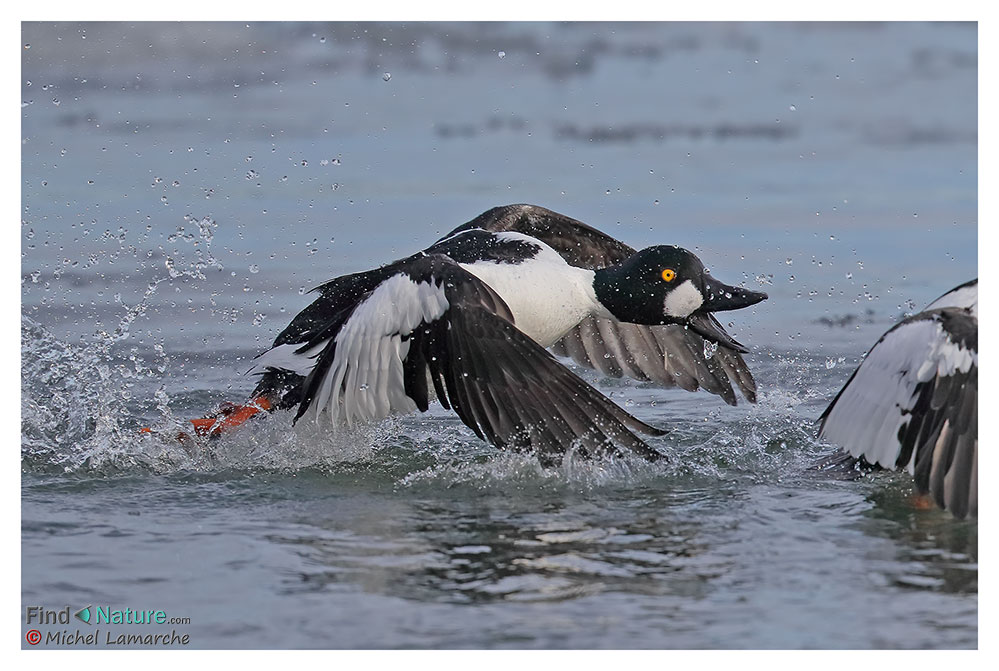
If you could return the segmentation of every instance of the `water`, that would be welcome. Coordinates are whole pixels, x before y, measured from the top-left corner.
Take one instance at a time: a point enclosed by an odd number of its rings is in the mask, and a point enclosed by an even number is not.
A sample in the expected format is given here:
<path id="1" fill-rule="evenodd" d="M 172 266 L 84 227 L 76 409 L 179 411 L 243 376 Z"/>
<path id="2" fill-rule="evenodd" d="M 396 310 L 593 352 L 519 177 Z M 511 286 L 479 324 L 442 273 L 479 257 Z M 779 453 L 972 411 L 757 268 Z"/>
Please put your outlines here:
<path id="1" fill-rule="evenodd" d="M 24 24 L 22 86 L 22 605 L 159 609 L 190 622 L 171 627 L 190 636 L 189 647 L 476 648 L 977 648 L 977 524 L 911 506 L 908 476 L 888 473 L 852 481 L 811 467 L 835 449 L 814 440 L 815 420 L 871 344 L 896 320 L 977 273 L 977 29 L 963 24 L 681 24 L 170 24 Z M 310 299 L 302 293 L 331 277 L 407 255 L 491 206 L 532 202 L 578 217 L 634 245 L 677 243 L 695 250 L 720 279 L 766 289 L 771 300 L 728 317 L 761 389 L 758 405 L 730 408 L 714 397 L 582 374 L 631 412 L 671 432 L 652 443 L 671 458 L 666 464 L 570 459 L 559 469 L 542 470 L 530 457 L 495 452 L 442 410 L 330 435 L 277 414 L 214 444 L 185 445 L 136 430 L 150 424 L 165 432 L 223 400 L 242 400 L 252 387 L 248 363 Z M 140 625 L 110 625 L 116 633 L 142 633 Z"/>

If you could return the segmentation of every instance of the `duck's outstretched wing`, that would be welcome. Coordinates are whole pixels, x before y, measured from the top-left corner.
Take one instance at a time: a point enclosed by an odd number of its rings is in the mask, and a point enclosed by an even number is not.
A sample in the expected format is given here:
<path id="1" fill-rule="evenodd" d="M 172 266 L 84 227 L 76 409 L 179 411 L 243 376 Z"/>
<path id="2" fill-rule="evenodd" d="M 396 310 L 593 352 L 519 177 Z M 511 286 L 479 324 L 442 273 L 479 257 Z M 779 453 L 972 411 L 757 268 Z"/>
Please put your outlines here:
<path id="1" fill-rule="evenodd" d="M 287 370 L 303 377 L 296 420 L 308 413 L 340 423 L 379 419 L 393 413 L 428 409 L 431 385 L 442 406 L 453 410 L 477 435 L 502 448 L 530 449 L 551 464 L 573 445 L 592 455 L 625 447 L 653 460 L 661 456 L 633 433 L 656 435 L 663 433 L 630 415 L 559 363 L 550 353 L 516 328 L 509 308 L 490 287 L 445 256 L 420 254 L 387 267 L 377 276 L 344 280 L 325 289 L 317 302 L 295 320 L 299 324 L 258 360 L 258 368 Z"/>
<path id="2" fill-rule="evenodd" d="M 572 330 L 551 348 L 555 354 L 572 358 L 577 363 L 613 377 L 627 376 L 638 380 L 654 382 L 665 387 L 679 387 L 692 392 L 700 388 L 718 395 L 731 405 L 737 404 L 732 384 L 736 385 L 749 402 L 756 402 L 756 383 L 740 353 L 747 351 L 733 341 L 732 347 L 722 344 L 712 353 L 713 347 L 705 348 L 705 340 L 692 330 L 677 326 L 646 326 L 590 317 Z M 478 228 L 494 232 L 513 231 L 532 236 L 551 246 L 571 265 L 595 270 L 615 264 L 634 254 L 636 250 L 622 242 L 575 219 L 539 206 L 521 204 L 493 208 L 449 233 L 444 239 L 462 231 Z"/>
<path id="3" fill-rule="evenodd" d="M 700 388 L 717 395 L 730 405 L 737 403 L 732 381 L 736 384 L 749 402 L 756 402 L 755 380 L 738 351 L 719 345 L 712 355 L 701 336 L 680 325 L 647 326 L 591 317 L 587 318 L 554 345 L 551 349 L 556 355 L 569 357 L 576 362 L 612 377 L 626 376 L 641 381 L 650 381 L 665 387 L 679 387 L 688 391 L 695 391 Z"/>
<path id="4" fill-rule="evenodd" d="M 928 310 L 903 320 L 881 337 L 821 417 L 820 436 L 868 463 L 890 469 L 905 469 L 913 474 L 918 491 L 931 494 L 937 504 L 960 518 L 977 515 L 978 369 L 977 317 L 967 308 L 946 307 Z"/>

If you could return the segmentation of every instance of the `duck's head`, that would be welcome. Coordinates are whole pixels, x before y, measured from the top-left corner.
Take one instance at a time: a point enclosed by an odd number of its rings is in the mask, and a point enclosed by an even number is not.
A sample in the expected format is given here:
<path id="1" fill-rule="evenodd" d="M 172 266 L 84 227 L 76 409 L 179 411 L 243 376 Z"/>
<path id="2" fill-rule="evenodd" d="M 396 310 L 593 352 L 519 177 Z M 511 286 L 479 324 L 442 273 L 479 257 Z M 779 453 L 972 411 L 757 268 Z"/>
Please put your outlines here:
<path id="1" fill-rule="evenodd" d="M 597 299 L 619 321 L 650 325 L 677 324 L 688 326 L 706 339 L 740 351 L 747 351 L 720 328 L 710 313 L 747 307 L 768 298 L 766 293 L 728 285 L 713 278 L 696 255 L 678 246 L 661 245 L 645 248 L 617 265 L 596 271 L 594 285 Z"/>

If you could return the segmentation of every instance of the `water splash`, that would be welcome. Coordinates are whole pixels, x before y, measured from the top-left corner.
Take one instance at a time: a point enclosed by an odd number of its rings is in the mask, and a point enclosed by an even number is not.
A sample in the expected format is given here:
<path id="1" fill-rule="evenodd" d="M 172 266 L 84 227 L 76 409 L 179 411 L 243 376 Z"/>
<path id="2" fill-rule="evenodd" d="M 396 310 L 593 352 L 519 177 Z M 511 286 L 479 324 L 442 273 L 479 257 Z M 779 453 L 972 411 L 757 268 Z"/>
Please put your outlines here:
<path id="1" fill-rule="evenodd" d="M 398 481 L 398 487 L 415 489 L 468 488 L 478 491 L 545 492 L 590 492 L 596 489 L 660 484 L 670 480 L 673 469 L 669 464 L 648 462 L 640 458 L 627 455 L 599 458 L 584 458 L 571 449 L 558 467 L 543 467 L 533 454 L 502 452 L 488 446 L 482 446 L 483 453 L 475 454 L 478 450 L 471 446 L 466 454 L 453 458 L 439 457 L 434 465 L 408 473 Z M 469 451 L 475 456 L 470 459 Z"/>
<path id="2" fill-rule="evenodd" d="M 115 445 L 124 445 L 129 442 L 123 419 L 128 416 L 126 378 L 121 372 L 126 369 L 122 361 L 115 367 L 109 353 L 113 339 L 103 339 L 94 344 L 78 346 L 60 341 L 29 317 L 22 315 L 22 379 L 21 400 L 22 430 L 22 464 L 28 466 L 61 468 L 67 471 L 76 470 L 93 456 Z M 127 330 L 127 325 L 120 325 L 116 332 Z"/>
<path id="3" fill-rule="evenodd" d="M 166 262 L 167 274 L 150 281 L 140 299 L 132 305 L 126 305 L 117 293 L 114 300 L 125 309 L 114 328 L 98 329 L 93 340 L 75 345 L 61 341 L 31 317 L 22 314 L 21 330 L 22 376 L 22 464 L 28 468 L 60 468 L 69 472 L 85 468 L 102 468 L 109 463 L 126 466 L 132 463 L 158 464 L 175 462 L 184 455 L 159 444 L 150 452 L 150 443 L 140 443 L 137 429 L 139 420 L 133 390 L 157 386 L 153 395 L 162 423 L 180 425 L 170 412 L 169 399 L 161 383 L 170 359 L 160 343 L 154 344 L 152 359 L 145 361 L 134 347 L 123 353 L 120 343 L 127 339 L 134 323 L 145 313 L 160 285 L 180 277 L 205 280 L 204 270 L 211 267 L 223 268 L 210 249 L 215 222 L 205 217 L 196 222 L 197 232 L 188 234 L 181 229 L 175 238 L 194 244 L 194 260 L 179 263 L 169 256 Z M 120 232 L 116 239 L 123 243 L 124 232 Z"/>

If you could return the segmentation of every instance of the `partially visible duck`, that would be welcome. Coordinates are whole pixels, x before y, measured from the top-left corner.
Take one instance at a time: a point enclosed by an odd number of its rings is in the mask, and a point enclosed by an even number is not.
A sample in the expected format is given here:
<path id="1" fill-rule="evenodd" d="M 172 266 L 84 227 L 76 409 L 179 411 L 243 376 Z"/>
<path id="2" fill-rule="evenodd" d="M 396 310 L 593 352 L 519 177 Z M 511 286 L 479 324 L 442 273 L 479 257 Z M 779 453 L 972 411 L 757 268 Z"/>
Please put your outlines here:
<path id="1" fill-rule="evenodd" d="M 901 320 L 880 338 L 820 418 L 820 437 L 839 446 L 860 462 L 888 469 L 906 470 L 914 476 L 916 488 L 956 517 L 977 516 L 978 500 L 978 339 L 977 278 L 955 288 L 928 305 L 924 311 Z"/>

